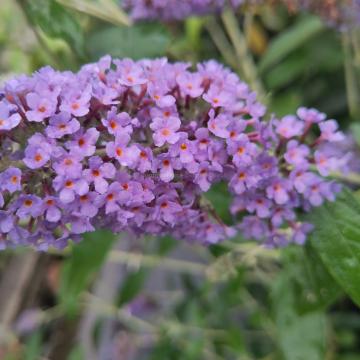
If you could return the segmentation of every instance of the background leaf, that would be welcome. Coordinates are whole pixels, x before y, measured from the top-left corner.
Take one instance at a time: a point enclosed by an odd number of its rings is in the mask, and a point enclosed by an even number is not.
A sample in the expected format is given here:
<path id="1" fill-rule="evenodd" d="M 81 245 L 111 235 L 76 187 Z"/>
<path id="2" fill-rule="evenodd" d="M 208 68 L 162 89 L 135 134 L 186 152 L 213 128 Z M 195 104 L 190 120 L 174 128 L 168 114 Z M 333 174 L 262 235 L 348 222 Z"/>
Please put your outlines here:
<path id="1" fill-rule="evenodd" d="M 120 307 L 123 305 L 128 303 L 136 297 L 142 289 L 149 274 L 149 272 L 144 269 L 140 269 L 137 271 L 132 272 L 123 280 L 116 303 L 117 306 Z"/>
<path id="2" fill-rule="evenodd" d="M 118 26 L 121 25 L 129 25 L 132 23 L 128 17 L 116 3 L 112 0 L 91 0 L 93 1 L 85 0 L 55 0 L 69 8 L 80 12 L 100 19 L 114 24 Z"/>
<path id="3" fill-rule="evenodd" d="M 324 25 L 320 19 L 316 17 L 309 17 L 309 16 L 301 19 L 290 28 L 279 35 L 270 44 L 266 52 L 259 63 L 259 69 L 262 73 L 277 63 L 314 36 L 324 29 Z"/>
<path id="4" fill-rule="evenodd" d="M 360 210 L 360 205 L 357 199 L 353 196 L 349 190 L 345 190 L 338 198 L 335 202 L 326 204 L 320 208 L 315 210 L 311 217 L 311 221 L 317 226 L 311 237 L 311 244 L 316 250 L 329 271 L 341 286 L 351 297 L 360 306 Z"/>
<path id="5" fill-rule="evenodd" d="M 84 240 L 73 246 L 71 255 L 64 263 L 59 296 L 60 300 L 60 304 L 64 306 L 68 313 L 75 313 L 78 305 L 79 295 L 88 287 L 93 275 L 97 272 L 103 263 L 109 250 L 115 238 L 115 235 L 108 231 L 101 230 L 84 235 Z"/>
<path id="6" fill-rule="evenodd" d="M 272 297 L 275 321 L 277 332 L 278 342 L 281 352 L 286 360 L 322 360 L 325 358 L 326 338 L 326 322 L 325 313 L 318 311 L 305 314 L 300 314 L 297 310 L 295 298 L 296 299 L 297 294 L 291 290 L 291 278 L 283 271 L 273 287 Z"/>
<path id="7" fill-rule="evenodd" d="M 60 38 L 69 44 L 75 53 L 77 53 L 80 57 L 84 57 L 84 39 L 82 30 L 76 19 L 61 5 L 53 0 L 21 0 L 22 5 L 26 13 L 29 20 L 35 25 L 39 26 L 46 35 L 53 38 Z"/>
<path id="8" fill-rule="evenodd" d="M 289 287 L 288 291 L 292 291 L 295 295 L 294 302 L 298 313 L 305 313 L 317 310 L 323 310 L 337 300 L 342 293 L 340 286 L 339 286 L 323 264 L 317 253 L 309 243 L 304 248 L 300 247 L 291 247 L 283 250 L 283 270 L 287 275 L 289 282 Z"/>
<path id="9" fill-rule="evenodd" d="M 170 37 L 166 30 L 160 25 L 153 26 L 152 24 L 142 24 L 129 27 L 106 27 L 89 35 L 87 46 L 89 54 L 93 60 L 97 60 L 101 56 L 105 54 L 109 54 L 115 57 L 129 57 L 133 59 L 140 59 L 146 57 L 154 57 L 163 55 L 170 42 Z"/>

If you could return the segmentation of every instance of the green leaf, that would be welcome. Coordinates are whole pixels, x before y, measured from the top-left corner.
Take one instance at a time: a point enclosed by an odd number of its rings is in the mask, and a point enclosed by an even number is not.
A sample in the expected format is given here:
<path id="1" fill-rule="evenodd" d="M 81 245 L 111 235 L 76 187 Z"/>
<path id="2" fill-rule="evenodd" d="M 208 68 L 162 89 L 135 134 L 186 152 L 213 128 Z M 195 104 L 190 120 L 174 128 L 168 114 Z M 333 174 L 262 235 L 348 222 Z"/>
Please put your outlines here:
<path id="1" fill-rule="evenodd" d="M 201 32 L 204 24 L 204 20 L 200 18 L 196 17 L 191 17 L 187 18 L 184 25 L 185 27 L 186 36 L 188 43 L 190 43 L 193 49 L 197 49 L 200 47 L 201 43 Z"/>
<path id="2" fill-rule="evenodd" d="M 68 8 L 78 11 L 87 15 L 101 19 L 101 20 L 109 22 L 117 26 L 122 25 L 131 25 L 131 21 L 125 13 L 118 4 L 112 0 L 91 0 L 93 1 L 85 0 L 55 0 Z"/>
<path id="3" fill-rule="evenodd" d="M 227 188 L 227 184 L 222 182 L 214 185 L 209 191 L 205 193 L 205 197 L 209 200 L 217 215 L 219 215 L 222 220 L 230 225 L 232 217 L 229 210 L 232 199 Z"/>
<path id="4" fill-rule="evenodd" d="M 164 236 L 162 237 L 157 239 L 155 244 L 157 248 L 156 250 L 156 254 L 162 256 L 163 256 L 166 254 L 178 245 L 178 241 L 173 238 L 170 236 Z"/>
<path id="5" fill-rule="evenodd" d="M 277 65 L 269 71 L 265 78 L 267 87 L 273 91 L 277 89 L 285 86 L 301 76 L 308 70 L 309 66 L 308 60 L 307 56 L 300 56 L 297 52 L 289 56 L 286 60 Z"/>
<path id="6" fill-rule="evenodd" d="M 296 308 L 299 313 L 304 313 L 326 308 L 334 302 L 342 294 L 341 289 L 325 267 L 322 262 L 317 253 L 313 248 L 309 242 L 304 248 L 300 247 L 291 247 L 284 250 L 285 255 L 284 264 L 284 270 L 289 277 L 291 290 L 296 294 L 295 301 Z"/>
<path id="7" fill-rule="evenodd" d="M 82 347 L 80 346 L 82 345 L 76 345 L 71 351 L 68 357 L 68 360 L 83 360 L 85 359 L 85 355 Z"/>
<path id="8" fill-rule="evenodd" d="M 43 336 L 41 332 L 42 331 L 36 331 L 27 339 L 24 351 L 24 360 L 35 360 L 41 358 L 42 348 L 42 344 Z"/>
<path id="9" fill-rule="evenodd" d="M 273 287 L 272 298 L 274 314 L 278 340 L 278 345 L 283 355 L 286 360 L 323 360 L 325 356 L 326 340 L 326 318 L 324 312 L 312 312 L 305 314 L 299 314 L 297 310 L 295 301 L 297 294 L 291 288 L 292 280 L 284 270 Z"/>
<path id="10" fill-rule="evenodd" d="M 285 92 L 277 95 L 273 100 L 270 107 L 271 112 L 273 112 L 277 114 L 277 116 L 283 116 L 287 114 L 296 112 L 296 110 L 302 103 L 302 95 L 300 92 L 288 90 Z"/>
<path id="11" fill-rule="evenodd" d="M 329 271 L 339 284 L 355 303 L 360 306 L 360 209 L 360 205 L 358 201 L 349 190 L 345 190 L 338 198 L 335 202 L 326 204 L 320 208 L 315 210 L 311 215 L 311 221 L 315 226 L 315 230 L 311 236 L 311 244 L 317 251 L 322 260 Z"/>
<path id="12" fill-rule="evenodd" d="M 139 270 L 131 273 L 126 277 L 122 284 L 117 301 L 116 302 L 117 306 L 120 307 L 123 305 L 128 303 L 136 297 L 142 289 L 146 279 L 149 274 L 148 270 L 140 269 Z"/>
<path id="13" fill-rule="evenodd" d="M 264 72 L 279 62 L 293 51 L 300 47 L 313 37 L 324 29 L 324 26 L 322 22 L 318 17 L 312 16 L 307 16 L 302 18 L 289 29 L 276 37 L 270 44 L 265 54 L 259 64 L 259 71 Z"/>
<path id="14" fill-rule="evenodd" d="M 84 56 L 84 41 L 82 29 L 74 17 L 64 7 L 53 0 L 23 0 L 22 3 L 29 20 L 35 25 L 39 26 L 46 35 L 52 38 L 58 38 L 67 42 L 70 46 L 80 57 Z"/>
<path id="15" fill-rule="evenodd" d="M 101 30 L 98 30 L 92 34 L 90 36 L 87 43 L 89 52 L 93 60 L 97 59 L 105 54 L 109 54 L 115 57 L 123 58 L 124 57 L 129 57 L 133 59 L 149 58 L 164 55 L 167 48 L 170 43 L 170 37 L 165 28 L 161 26 L 154 26 L 151 24 L 142 24 L 129 27 L 125 27 L 121 28 L 117 27 L 107 27 Z"/>
<path id="16" fill-rule="evenodd" d="M 93 276 L 100 268 L 103 263 L 110 248 L 115 238 L 115 235 L 108 231 L 101 231 L 85 234 L 83 240 L 78 244 L 74 245 L 71 254 L 64 264 L 61 280 L 62 280 L 59 295 L 60 302 L 68 313 L 73 314 L 77 312 L 79 296 L 88 287 Z"/>

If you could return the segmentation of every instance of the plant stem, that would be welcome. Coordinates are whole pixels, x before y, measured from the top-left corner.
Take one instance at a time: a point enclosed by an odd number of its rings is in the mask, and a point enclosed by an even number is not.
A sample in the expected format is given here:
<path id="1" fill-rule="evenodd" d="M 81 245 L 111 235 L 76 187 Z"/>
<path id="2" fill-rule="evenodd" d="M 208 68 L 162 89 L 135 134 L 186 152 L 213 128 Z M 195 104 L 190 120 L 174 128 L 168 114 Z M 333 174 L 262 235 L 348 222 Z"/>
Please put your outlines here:
<path id="1" fill-rule="evenodd" d="M 115 250 L 110 253 L 109 260 L 110 261 L 123 263 L 131 267 L 140 267 L 138 266 L 152 267 L 159 266 L 167 268 L 169 270 L 190 273 L 197 275 L 205 275 L 207 265 L 205 264 L 198 263 L 175 259 L 169 258 L 165 258 L 160 256 L 154 255 L 145 255 L 137 253 L 132 253 L 124 251 L 119 250 Z"/>
<path id="2" fill-rule="evenodd" d="M 354 118 L 360 115 L 360 93 L 359 88 L 357 82 L 357 75 L 354 63 L 353 55 L 351 47 L 351 40 L 350 35 L 345 31 L 342 36 L 343 36 L 343 45 L 345 61 L 344 60 L 345 72 L 345 77 L 347 92 L 347 96 L 348 104 L 350 115 Z"/>
<path id="3" fill-rule="evenodd" d="M 224 59 L 229 65 L 235 69 L 241 70 L 237 63 L 236 56 L 233 51 L 232 47 L 227 38 L 221 27 L 213 17 L 211 17 L 205 22 L 205 27 L 213 41 L 215 45 Z"/>
<path id="4" fill-rule="evenodd" d="M 258 76 L 257 69 L 249 50 L 246 39 L 244 35 L 239 28 L 237 20 L 233 12 L 230 8 L 224 10 L 221 16 L 223 23 L 231 41 L 235 50 L 236 54 L 238 58 L 238 65 L 241 69 L 246 81 L 249 82 L 250 86 L 253 90 L 257 92 L 259 99 L 264 102 L 265 100 L 265 93 L 261 82 Z"/>
<path id="5" fill-rule="evenodd" d="M 343 174 L 340 172 L 332 172 L 331 174 L 330 172 L 330 177 L 334 178 L 335 179 L 342 180 L 342 181 L 357 185 L 360 185 L 360 174 L 355 173 Z"/>

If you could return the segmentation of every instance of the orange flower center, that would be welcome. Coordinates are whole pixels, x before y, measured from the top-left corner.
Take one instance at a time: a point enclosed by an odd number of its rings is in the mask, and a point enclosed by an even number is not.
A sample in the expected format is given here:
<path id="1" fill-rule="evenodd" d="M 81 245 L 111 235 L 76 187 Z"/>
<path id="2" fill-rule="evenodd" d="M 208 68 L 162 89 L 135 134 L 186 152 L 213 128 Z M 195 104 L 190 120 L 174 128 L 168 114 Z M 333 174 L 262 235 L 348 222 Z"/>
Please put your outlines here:
<path id="1" fill-rule="evenodd" d="M 71 106 L 72 109 L 74 110 L 78 110 L 80 106 L 78 103 L 73 103 Z"/>
<path id="2" fill-rule="evenodd" d="M 5 96 L 8 101 L 12 103 L 13 101 L 14 103 L 14 97 L 10 94 L 6 94 L 6 96 Z"/>
<path id="3" fill-rule="evenodd" d="M 16 176 L 12 176 L 11 178 L 11 182 L 14 184 L 16 184 L 18 181 L 18 177 Z"/>
<path id="4" fill-rule="evenodd" d="M 164 136 L 169 136 L 170 134 L 170 130 L 168 128 L 164 128 L 163 130 L 162 128 L 161 134 Z"/>
<path id="5" fill-rule="evenodd" d="M 117 149 L 116 147 L 116 153 L 118 157 L 119 155 L 119 157 L 123 155 L 123 151 L 122 148 L 118 147 Z"/>
<path id="6" fill-rule="evenodd" d="M 319 160 L 319 164 L 324 165 L 327 161 L 325 157 L 321 157 Z"/>
<path id="7" fill-rule="evenodd" d="M 81 146 L 85 145 L 85 140 L 82 138 L 81 137 L 78 141 L 78 144 L 81 148 Z"/>
<path id="8" fill-rule="evenodd" d="M 69 188 L 73 187 L 73 182 L 71 180 L 67 180 L 69 181 L 66 181 L 65 185 L 68 189 Z"/>
<path id="9" fill-rule="evenodd" d="M 31 207 L 33 203 L 33 201 L 29 199 L 27 199 L 26 201 L 25 199 L 24 205 L 28 207 Z"/>
<path id="10" fill-rule="evenodd" d="M 36 162 L 40 162 L 43 158 L 40 154 L 36 154 L 34 158 Z"/>
<path id="11" fill-rule="evenodd" d="M 245 152 L 245 148 L 243 147 L 239 147 L 237 151 L 238 154 L 241 155 Z"/>
<path id="12" fill-rule="evenodd" d="M 93 176 L 98 177 L 100 174 L 101 173 L 97 170 L 93 170 L 92 172 Z"/>
<path id="13" fill-rule="evenodd" d="M 39 112 L 44 113 L 46 111 L 46 107 L 44 106 L 40 106 L 38 109 Z"/>
<path id="14" fill-rule="evenodd" d="M 187 148 L 187 146 L 184 142 L 182 145 L 181 143 L 181 147 L 180 145 L 181 150 L 186 150 Z"/>

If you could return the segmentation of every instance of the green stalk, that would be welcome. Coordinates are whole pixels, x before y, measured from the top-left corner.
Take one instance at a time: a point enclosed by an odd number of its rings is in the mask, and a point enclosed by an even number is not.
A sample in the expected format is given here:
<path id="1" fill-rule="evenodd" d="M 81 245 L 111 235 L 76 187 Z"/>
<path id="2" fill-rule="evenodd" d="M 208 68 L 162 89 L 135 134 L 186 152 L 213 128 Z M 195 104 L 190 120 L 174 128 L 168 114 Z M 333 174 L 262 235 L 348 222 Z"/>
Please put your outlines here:
<path id="1" fill-rule="evenodd" d="M 266 100 L 265 93 L 263 86 L 259 78 L 256 66 L 249 50 L 246 38 L 240 29 L 236 18 L 233 12 L 230 8 L 224 10 L 221 16 L 224 26 L 228 34 L 234 48 L 237 58 L 238 65 L 241 69 L 241 73 L 243 74 L 245 79 L 249 84 L 252 89 L 257 92 L 259 98 L 263 103 Z"/>
<path id="2" fill-rule="evenodd" d="M 128 266 L 135 267 L 153 267 L 158 266 L 163 267 L 169 270 L 190 273 L 198 275 L 204 275 L 208 265 L 199 263 L 182 260 L 167 258 L 155 255 L 146 255 L 138 253 L 128 252 L 119 250 L 115 250 L 110 253 L 109 260 L 111 262 L 116 262 L 124 264 Z"/>
<path id="3" fill-rule="evenodd" d="M 345 77 L 347 93 L 347 98 L 349 110 L 351 117 L 355 119 L 360 116 L 360 92 L 357 81 L 358 75 L 355 67 L 352 49 L 351 42 L 350 33 L 344 32 L 342 36 L 344 53 L 344 57 Z"/>
<path id="4" fill-rule="evenodd" d="M 230 66 L 235 69 L 240 71 L 237 61 L 236 56 L 222 28 L 212 16 L 205 22 L 205 27 L 218 50 L 224 59 L 228 64 Z"/>

